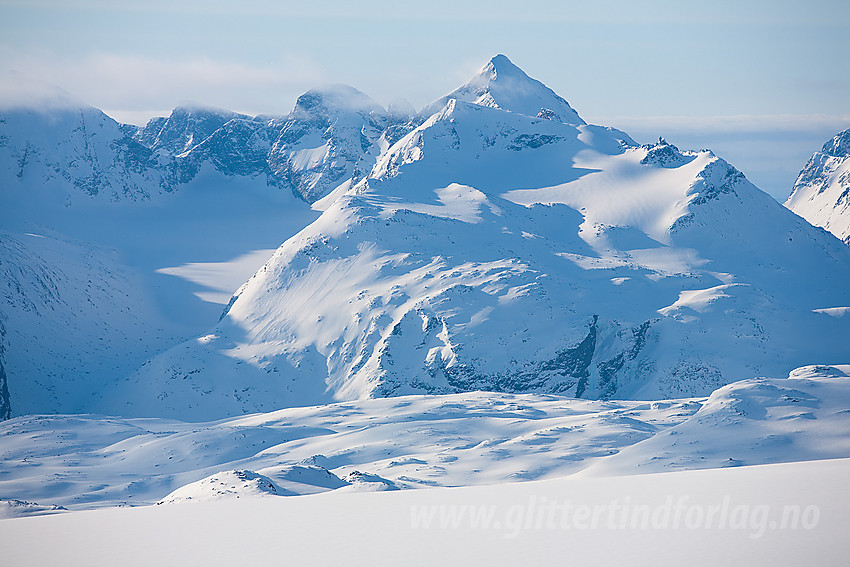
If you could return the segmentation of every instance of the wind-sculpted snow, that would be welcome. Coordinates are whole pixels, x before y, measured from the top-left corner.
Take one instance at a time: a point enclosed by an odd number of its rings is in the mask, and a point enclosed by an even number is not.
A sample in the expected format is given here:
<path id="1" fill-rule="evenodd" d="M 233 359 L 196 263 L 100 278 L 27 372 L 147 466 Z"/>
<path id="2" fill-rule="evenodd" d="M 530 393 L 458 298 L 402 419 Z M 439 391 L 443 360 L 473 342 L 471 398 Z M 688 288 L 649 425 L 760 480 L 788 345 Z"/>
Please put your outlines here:
<path id="1" fill-rule="evenodd" d="M 330 491 L 370 491 L 492 484 L 562 477 L 624 475 L 850 457 L 847 427 L 850 404 L 850 365 L 805 367 L 794 371 L 789 378 L 748 379 L 725 386 L 705 398 L 658 401 L 589 401 L 559 396 L 476 392 L 450 395 L 407 396 L 286 409 L 214 422 L 192 423 L 160 419 L 126 419 L 97 416 L 24 416 L 0 423 L 0 500 L 16 499 L 73 509 L 259 496 L 286 496 Z"/>
<path id="2" fill-rule="evenodd" d="M 206 419 L 276 407 L 418 393 L 441 394 L 477 390 L 554 393 L 590 398 L 648 399 L 706 395 L 730 381 L 762 374 L 776 375 L 810 361 L 846 358 L 850 322 L 822 310 L 850 305 L 850 252 L 779 205 L 747 181 L 741 173 L 710 152 L 683 152 L 665 142 L 640 148 L 621 132 L 596 126 L 567 124 L 451 99 L 444 107 L 381 154 L 369 176 L 335 199 L 316 222 L 285 243 L 233 299 L 222 322 L 203 337 L 165 352 L 116 389 L 127 414 Z"/>
<path id="3" fill-rule="evenodd" d="M 823 365 L 798 368 L 786 379 L 755 378 L 734 383 L 714 391 L 692 417 L 680 424 L 623 450 L 618 454 L 595 463 L 582 473 L 589 476 L 631 474 L 741 466 L 758 464 L 838 458 L 850 455 L 850 439 L 847 434 L 850 415 L 850 365 L 830 366 Z"/>
<path id="4" fill-rule="evenodd" d="M 850 246 L 850 129 L 838 133 L 832 140 L 825 143 L 821 151 L 815 153 L 800 173 L 790 196 L 785 204 L 789 208 L 815 225 L 823 227 Z"/>
<path id="5" fill-rule="evenodd" d="M 644 402 L 594 402 L 551 396 L 479 393 L 444 396 L 412 396 L 290 409 L 209 423 L 188 423 L 158 419 L 123 419 L 98 416 L 24 416 L 0 423 L 0 500 L 14 498 L 77 509 L 108 506 L 273 495 L 311 494 L 330 490 L 367 491 L 487 484 L 564 476 L 683 421 L 700 407 L 700 401 Z"/>

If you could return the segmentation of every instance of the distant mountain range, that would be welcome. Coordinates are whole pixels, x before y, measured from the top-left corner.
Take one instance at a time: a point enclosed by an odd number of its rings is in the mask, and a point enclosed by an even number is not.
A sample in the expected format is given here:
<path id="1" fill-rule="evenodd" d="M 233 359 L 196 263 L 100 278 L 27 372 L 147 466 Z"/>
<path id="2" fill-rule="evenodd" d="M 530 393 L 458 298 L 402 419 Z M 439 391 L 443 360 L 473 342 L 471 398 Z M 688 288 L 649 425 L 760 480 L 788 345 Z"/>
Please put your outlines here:
<path id="1" fill-rule="evenodd" d="M 204 420 L 293 406 L 417 393 L 448 394 L 475 390 L 557 394 L 596 399 L 650 399 L 705 395 L 730 382 L 762 375 L 779 376 L 806 364 L 845 362 L 850 354 L 850 247 L 784 208 L 749 182 L 742 173 L 709 151 L 683 151 L 663 141 L 643 147 L 617 129 L 586 124 L 568 102 L 499 54 L 466 84 L 417 113 L 384 109 L 352 87 L 336 86 L 305 92 L 287 117 L 251 117 L 214 109 L 183 107 L 140 128 L 117 123 L 96 109 L 70 104 L 48 109 L 12 108 L 0 113 L 0 245 L 4 296 L 1 302 L 0 415 L 51 412 L 94 412 Z M 232 298 L 219 322 L 190 312 L 188 302 L 163 291 L 152 270 L 181 263 L 218 261 L 283 242 L 271 258 Z M 839 138 L 807 177 L 846 180 L 838 162 L 848 149 Z M 788 205 L 798 213 L 804 185 L 800 180 Z"/>

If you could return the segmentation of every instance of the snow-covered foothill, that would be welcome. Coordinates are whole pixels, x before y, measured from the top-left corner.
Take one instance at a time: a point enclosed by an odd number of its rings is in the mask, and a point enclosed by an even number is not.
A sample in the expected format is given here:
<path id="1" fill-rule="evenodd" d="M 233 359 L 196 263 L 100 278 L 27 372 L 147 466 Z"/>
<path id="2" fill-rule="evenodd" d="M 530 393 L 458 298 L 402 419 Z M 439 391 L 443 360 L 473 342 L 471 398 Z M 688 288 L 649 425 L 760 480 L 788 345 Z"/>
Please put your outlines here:
<path id="1" fill-rule="evenodd" d="M 190 485 L 189 492 L 214 488 L 222 471 L 248 470 L 266 477 L 286 494 L 308 494 L 327 490 L 366 491 L 498 483 L 562 476 L 579 471 L 595 459 L 609 455 L 684 420 L 701 406 L 698 400 L 681 400 L 666 402 L 597 402 L 550 396 L 500 394 L 479 392 L 444 396 L 407 396 L 288 409 L 207 423 L 188 423 L 170 420 L 110 418 L 102 416 L 22 416 L 0 423 L 0 498 L 15 498 L 62 505 L 74 510 L 105 506 L 153 504 L 179 488 Z"/>
<path id="2" fill-rule="evenodd" d="M 63 506 L 72 510 L 121 505 L 148 505 L 165 499 L 208 498 L 219 493 L 250 494 L 260 481 L 273 484 L 277 495 L 302 495 L 335 490 L 351 492 L 499 484 L 571 476 L 620 476 L 681 470 L 749 466 L 781 462 L 850 458 L 847 428 L 850 412 L 850 365 L 805 367 L 794 371 L 789 378 L 747 379 L 721 388 L 707 398 L 651 401 L 590 401 L 550 395 L 475 393 L 395 397 L 290 409 L 207 423 L 188 423 L 159 419 L 128 419 L 97 416 L 31 416 L 14 418 L 0 424 L 0 499 L 17 499 Z M 232 471 L 250 471 L 250 476 L 237 482 Z"/>
<path id="3" fill-rule="evenodd" d="M 714 391 L 697 412 L 682 423 L 593 464 L 580 474 L 591 476 L 650 473 L 670 471 L 744 466 L 758 464 L 814 460 L 850 456 L 850 438 L 847 433 L 850 422 L 850 365 L 798 367 L 785 379 L 756 378 L 733 383 Z"/>
<path id="4" fill-rule="evenodd" d="M 191 502 L 197 502 L 215 500 L 273 495 L 282 495 L 286 493 L 267 477 L 248 470 L 233 470 L 217 473 L 199 481 L 184 486 L 170 493 L 157 503 L 158 505 Z"/>

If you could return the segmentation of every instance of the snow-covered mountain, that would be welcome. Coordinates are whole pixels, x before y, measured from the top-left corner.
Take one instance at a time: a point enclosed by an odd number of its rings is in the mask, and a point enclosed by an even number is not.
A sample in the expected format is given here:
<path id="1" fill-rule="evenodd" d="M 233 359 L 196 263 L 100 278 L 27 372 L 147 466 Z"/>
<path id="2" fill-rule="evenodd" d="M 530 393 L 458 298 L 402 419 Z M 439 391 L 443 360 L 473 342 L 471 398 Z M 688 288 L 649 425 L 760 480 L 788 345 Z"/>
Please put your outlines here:
<path id="1" fill-rule="evenodd" d="M 832 139 L 826 142 L 821 150 L 813 155 L 805 167 L 801 170 L 792 192 L 785 204 L 790 209 L 810 222 L 827 230 L 850 245 L 850 128 L 839 133 Z"/>
<path id="2" fill-rule="evenodd" d="M 293 112 L 286 117 L 269 121 L 268 126 L 276 135 L 269 157 L 269 165 L 276 176 L 286 181 L 297 195 L 311 203 L 325 196 L 342 183 L 351 178 L 359 179 L 368 172 L 380 149 L 377 144 L 382 134 L 392 123 L 387 112 L 363 93 L 345 85 L 334 85 L 309 91 L 298 98 Z"/>
<path id="3" fill-rule="evenodd" d="M 171 180 L 167 172 L 160 170 L 152 153 L 128 135 L 128 130 L 95 108 L 78 105 L 72 105 L 57 108 L 37 109 L 20 107 L 0 110 L 0 181 L 6 206 L 17 201 L 58 200 L 64 205 L 70 205 L 78 200 L 93 199 L 113 201 L 126 200 L 134 201 L 148 199 L 154 193 L 172 188 Z"/>
<path id="4" fill-rule="evenodd" d="M 60 412 L 70 413 L 85 410 L 98 398 L 105 383 L 133 371 L 148 358 L 180 339 L 151 304 L 152 300 L 133 272 L 120 263 L 117 252 L 49 235 L 19 234 L 0 231 L 0 418 L 33 413 Z"/>
<path id="5" fill-rule="evenodd" d="M 315 205 L 326 210 L 318 220 L 282 245 L 261 270 L 239 290 L 218 327 L 153 359 L 128 380 L 117 384 L 110 398 L 123 401 L 122 413 L 205 419 L 292 405 L 420 393 L 438 394 L 476 390 L 556 393 L 585 398 L 649 399 L 704 395 L 736 379 L 781 374 L 811 362 L 845 360 L 850 353 L 850 319 L 843 316 L 850 306 L 850 250 L 779 205 L 711 151 L 683 152 L 665 142 L 641 147 L 620 131 L 584 123 L 561 98 L 498 56 L 468 84 L 429 107 L 437 111 L 380 154 L 370 173 Z"/>
<path id="6" fill-rule="evenodd" d="M 0 418 L 27 413 L 91 411 L 104 384 L 138 368 L 146 358 L 205 329 L 219 317 L 221 305 L 202 300 L 209 295 L 231 294 L 270 256 L 270 251 L 317 217 L 299 193 L 277 179 L 268 163 L 275 136 L 266 119 L 258 121 L 235 113 L 197 107 L 178 107 L 169 118 L 155 119 L 144 129 L 121 124 L 55 88 L 44 96 L 44 86 L 35 85 L 41 97 L 0 108 L 0 268 L 4 292 L 0 300 Z M 203 295 L 208 285 L 215 293 Z"/>
<path id="7" fill-rule="evenodd" d="M 6 108 L 0 121 L 3 222 L 8 243 L 1 260 L 11 275 L 0 322 L 4 322 L 0 411 L 93 411 L 202 420 L 282 407 L 418 393 L 443 394 L 476 390 L 565 394 L 585 398 L 663 398 L 704 395 L 735 379 L 782 374 L 804 364 L 843 361 L 848 356 L 850 251 L 755 188 L 740 172 L 710 152 L 681 151 L 665 142 L 641 147 L 621 130 L 586 124 L 564 99 L 499 55 L 467 83 L 415 115 L 402 104 L 387 111 L 351 87 L 331 86 L 305 92 L 287 117 L 252 117 L 196 106 L 181 107 L 141 128 L 117 124 L 98 110 L 70 101 L 43 109 Z M 246 278 L 285 239 L 269 262 L 233 296 L 218 326 L 219 304 L 204 303 L 236 290 L 212 280 Z M 93 269 L 122 284 L 103 286 L 95 310 L 83 309 Z M 27 271 L 38 266 L 56 275 L 56 296 L 43 297 Z M 69 333 L 80 328 L 64 348 L 38 339 L 44 329 Z M 208 286 L 208 291 L 188 290 L 174 275 Z M 88 267 L 74 264 L 89 249 L 100 250 Z M 122 329 L 126 323 L 147 329 L 142 337 Z M 101 319 L 110 321 L 109 338 L 95 329 Z M 133 315 L 123 320 L 110 310 L 126 308 Z M 26 310 L 27 301 L 54 307 Z"/>
<path id="8" fill-rule="evenodd" d="M 530 77 L 521 69 L 512 63 L 506 56 L 499 54 L 491 59 L 485 67 L 465 84 L 431 104 L 419 114 L 426 118 L 441 110 L 451 100 L 470 103 L 481 106 L 496 108 L 529 116 L 548 119 L 575 125 L 581 125 L 585 123 L 567 101 L 539 81 Z"/>
<path id="9" fill-rule="evenodd" d="M 202 173 L 205 166 L 227 176 L 263 177 L 271 188 L 287 189 L 299 198 L 313 203 L 349 178 L 365 175 L 379 150 L 376 144 L 387 127 L 411 118 L 403 114 L 390 114 L 364 94 L 348 86 L 332 85 L 302 94 L 290 115 L 279 117 L 250 117 L 228 111 L 194 105 L 175 108 L 170 116 L 154 118 L 143 128 L 119 124 L 100 111 L 66 97 L 59 106 L 41 107 L 36 104 L 0 109 L 0 172 L 6 200 L 35 186 L 61 194 L 64 202 L 72 204 L 84 197 L 115 201 L 156 199 L 159 194 L 177 191 Z M 357 170 L 357 164 L 366 159 L 365 170 Z"/>

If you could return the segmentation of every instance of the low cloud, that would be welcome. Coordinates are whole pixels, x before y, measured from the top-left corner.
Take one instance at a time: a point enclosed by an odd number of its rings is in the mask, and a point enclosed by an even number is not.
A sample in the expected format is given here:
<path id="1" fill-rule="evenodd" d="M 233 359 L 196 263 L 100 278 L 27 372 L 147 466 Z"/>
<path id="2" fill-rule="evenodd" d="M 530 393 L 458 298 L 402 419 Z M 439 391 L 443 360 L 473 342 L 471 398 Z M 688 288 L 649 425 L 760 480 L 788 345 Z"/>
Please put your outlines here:
<path id="1" fill-rule="evenodd" d="M 8 99 L 27 99 L 26 92 L 36 90 L 31 85 L 42 85 L 40 91 L 51 92 L 44 85 L 56 85 L 73 93 L 73 97 L 93 106 L 129 115 L 149 112 L 153 109 L 170 109 L 178 104 L 190 101 L 251 114 L 266 113 L 285 113 L 290 110 L 297 96 L 325 79 L 319 66 L 308 58 L 293 56 L 283 58 L 279 63 L 264 68 L 202 57 L 165 59 L 104 53 L 93 54 L 79 60 L 67 61 L 43 54 L 16 53 L 11 47 L 0 47 L 1 70 L 8 76 L 17 76 L 23 80 L 3 81 L 13 86 L 4 87 L 0 94 Z M 54 94 L 62 90 L 53 87 Z"/>
<path id="2" fill-rule="evenodd" d="M 0 76 L 0 109 L 29 108 L 36 108 L 42 110 L 77 108 L 85 104 L 66 91 L 52 84 L 38 80 L 24 74 L 13 71 L 1 71 Z"/>
<path id="3" fill-rule="evenodd" d="M 752 115 L 700 116 L 660 116 L 638 117 L 590 117 L 589 121 L 594 123 L 614 126 L 627 131 L 631 129 L 644 131 L 649 130 L 657 130 L 661 133 L 668 132 L 737 133 L 811 132 L 845 128 L 850 126 L 850 114 L 835 115 L 817 114 L 798 115 L 794 114 L 783 114 L 781 115 Z"/>

